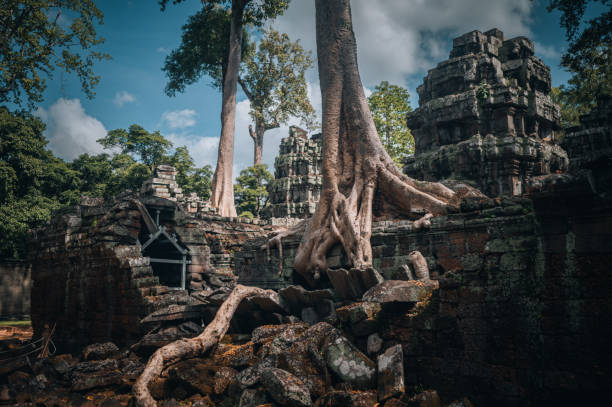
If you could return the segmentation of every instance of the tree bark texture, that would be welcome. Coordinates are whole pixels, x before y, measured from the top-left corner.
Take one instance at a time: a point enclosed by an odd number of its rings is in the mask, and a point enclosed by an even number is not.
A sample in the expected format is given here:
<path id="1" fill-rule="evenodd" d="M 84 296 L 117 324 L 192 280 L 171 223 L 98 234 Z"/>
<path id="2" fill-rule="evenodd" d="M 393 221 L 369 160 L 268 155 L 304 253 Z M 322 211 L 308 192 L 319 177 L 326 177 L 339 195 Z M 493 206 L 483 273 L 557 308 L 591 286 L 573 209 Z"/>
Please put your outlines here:
<path id="1" fill-rule="evenodd" d="M 241 51 L 243 24 L 243 13 L 246 0 L 233 0 L 229 50 L 227 68 L 223 79 L 221 121 L 221 135 L 219 143 L 217 164 L 212 181 L 211 206 L 217 209 L 221 216 L 237 217 L 234 200 L 232 169 L 233 163 L 237 83 L 241 60 Z"/>
<path id="2" fill-rule="evenodd" d="M 165 367 L 181 360 L 202 355 L 219 342 L 228 330 L 232 318 L 241 301 L 246 298 L 258 295 L 264 295 L 270 291 L 254 287 L 249 287 L 241 285 L 237 285 L 218 310 L 214 319 L 204 330 L 200 335 L 194 338 L 178 340 L 160 348 L 151 356 L 143 372 L 134 385 L 133 392 L 137 407 L 156 407 L 157 403 L 150 393 L 149 384 L 160 375 Z"/>
<path id="3" fill-rule="evenodd" d="M 249 133 L 254 143 L 254 165 L 262 164 L 263 139 L 266 129 L 263 123 L 256 121 L 255 130 L 250 124 L 249 129 Z"/>
<path id="4" fill-rule="evenodd" d="M 311 285 L 315 284 L 321 272 L 327 270 L 326 255 L 333 246 L 340 242 L 354 268 L 362 269 L 372 265 L 372 252 L 370 242 L 374 197 L 381 193 L 381 199 L 403 213 L 418 209 L 423 209 L 435 215 L 444 213 L 455 192 L 441 184 L 417 181 L 402 174 L 383 147 L 374 124 L 363 89 L 358 70 L 355 39 L 352 27 L 350 0 L 316 0 L 316 27 L 318 60 L 323 106 L 322 130 L 323 134 L 322 192 L 317 208 L 306 229 L 296 255 L 294 267 Z"/>

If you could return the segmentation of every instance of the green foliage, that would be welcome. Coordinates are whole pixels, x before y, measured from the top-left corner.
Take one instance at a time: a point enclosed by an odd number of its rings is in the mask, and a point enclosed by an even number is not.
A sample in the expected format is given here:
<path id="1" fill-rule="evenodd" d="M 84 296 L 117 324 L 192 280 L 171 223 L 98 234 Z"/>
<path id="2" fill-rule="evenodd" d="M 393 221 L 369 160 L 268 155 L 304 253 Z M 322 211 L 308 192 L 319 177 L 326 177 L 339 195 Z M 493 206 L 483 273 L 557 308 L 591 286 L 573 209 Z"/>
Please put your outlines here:
<path id="1" fill-rule="evenodd" d="M 588 113 L 587 107 L 586 107 L 574 99 L 574 93 L 567 90 L 565 86 L 553 87 L 551 90 L 551 95 L 553 102 L 559 105 L 561 109 L 561 127 L 566 128 L 579 125 L 579 116 Z"/>
<path id="2" fill-rule="evenodd" d="M 82 154 L 73 161 L 69 166 L 80 174 L 81 184 L 80 188 L 81 194 L 94 197 L 107 196 L 107 192 L 109 187 L 109 183 L 114 176 L 112 163 L 108 154 L 102 154 L 96 155 Z"/>
<path id="3" fill-rule="evenodd" d="M 27 235 L 30 228 L 41 226 L 49 220 L 51 212 L 67 205 L 73 204 L 79 200 L 79 174 L 61 160 L 53 156 L 46 148 L 47 143 L 42 134 L 44 126 L 41 120 L 26 112 L 11 113 L 4 106 L 0 109 L 0 258 L 24 258 L 27 252 Z"/>
<path id="4" fill-rule="evenodd" d="M 486 99 L 488 99 L 490 95 L 490 91 L 488 83 L 482 82 L 478 87 L 476 90 L 476 95 L 479 101 L 486 101 Z"/>
<path id="5" fill-rule="evenodd" d="M 242 8 L 244 15 L 244 23 L 256 26 L 262 26 L 267 19 L 272 19 L 282 14 L 287 8 L 289 4 L 289 0 L 200 0 L 206 5 L 212 5 L 230 11 L 234 8 Z M 168 3 L 178 4 L 187 0 L 160 0 L 158 1 L 163 11 Z"/>
<path id="6" fill-rule="evenodd" d="M 202 10 L 190 17 L 186 25 L 182 27 L 183 31 L 181 45 L 167 57 L 163 68 L 169 80 L 165 90 L 169 96 L 173 96 L 178 92 L 183 92 L 186 86 L 195 83 L 203 76 L 209 76 L 212 80 L 212 85 L 221 89 L 229 55 L 229 46 L 232 6 L 244 8 L 243 25 L 261 26 L 267 19 L 274 18 L 286 10 L 289 1 L 279 0 L 263 0 L 259 1 L 245 0 L 204 0 Z M 248 30 L 243 30 L 241 52 L 244 60 L 249 49 L 249 34 Z M 170 1 L 166 0 L 159 1 L 163 11 Z M 181 3 L 185 0 L 172 0 L 173 4 Z"/>
<path id="7" fill-rule="evenodd" d="M 239 81 L 251 104 L 250 114 L 254 121 L 261 124 L 265 130 L 276 128 L 285 123 L 292 117 L 300 118 L 303 124 L 311 129 L 315 128 L 316 114 L 308 98 L 305 73 L 313 64 L 311 53 L 304 50 L 298 41 L 292 42 L 287 34 L 281 33 L 270 28 L 264 31 L 257 50 L 252 49 L 247 58 Z"/>
<path id="8" fill-rule="evenodd" d="M 168 163 L 177 169 L 177 175 L 176 180 L 183 190 L 184 195 L 194 192 L 200 197 L 204 199 L 209 199 L 211 194 L 212 170 L 211 165 L 206 165 L 201 168 L 196 168 L 193 160 L 189 153 L 187 148 L 185 146 L 176 148 L 173 155 L 169 157 Z"/>
<path id="9" fill-rule="evenodd" d="M 93 0 L 0 0 L 0 102 L 12 102 L 19 106 L 26 105 L 33 108 L 35 103 L 42 101 L 42 96 L 46 86 L 46 77 L 51 78 L 56 67 L 68 73 L 77 73 L 83 90 L 90 99 L 94 95 L 93 88 L 98 82 L 100 78 L 93 73 L 93 64 L 98 60 L 109 59 L 108 55 L 90 49 L 105 40 L 96 36 L 95 25 L 103 22 L 102 12 L 96 7 Z"/>
<path id="10" fill-rule="evenodd" d="M 220 89 L 223 82 L 223 74 L 227 65 L 228 58 L 231 16 L 230 12 L 213 4 L 205 4 L 201 11 L 190 17 L 186 25 L 182 27 L 183 32 L 181 40 L 181 45 L 167 56 L 163 69 L 169 80 L 165 89 L 166 95 L 175 96 L 177 92 L 183 92 L 186 86 L 195 83 L 203 76 L 209 76 L 212 80 L 212 85 Z M 249 47 L 249 39 L 248 32 L 244 29 L 243 34 L 242 53 L 244 58 Z"/>
<path id="11" fill-rule="evenodd" d="M 252 216 L 259 217 L 261 211 L 267 203 L 268 197 L 266 186 L 273 178 L 272 174 L 268 170 L 266 164 L 259 164 L 247 168 L 241 171 L 240 176 L 236 178 L 237 184 L 234 185 L 234 192 L 237 210 L 240 216 Z"/>
<path id="12" fill-rule="evenodd" d="M 177 181 L 186 193 L 193 192 L 206 199 L 210 196 L 210 190 L 212 171 L 210 167 L 196 168 L 185 146 L 170 152 L 172 144 L 158 132 L 150 133 L 135 124 L 128 130 L 115 130 L 102 140 L 108 148 L 121 150 L 116 154 L 81 155 L 71 163 L 66 163 L 46 149 L 47 142 L 43 136 L 44 125 L 41 120 L 26 112 L 12 113 L 0 106 L 0 258 L 25 258 L 27 254 L 27 242 L 29 230 L 41 226 L 48 222 L 53 211 L 78 203 L 82 195 L 109 198 L 128 189 L 139 190 L 143 182 L 151 176 L 153 165 L 167 163 L 177 167 L 179 174 Z"/>
<path id="13" fill-rule="evenodd" d="M 568 82 L 568 86 L 563 88 L 564 97 L 570 105 L 576 107 L 581 114 L 586 113 L 595 106 L 599 96 L 605 94 L 612 94 L 612 0 L 551 0 L 548 8 L 549 12 L 557 8 L 561 13 L 561 25 L 566 31 L 566 36 L 569 46 L 560 63 L 573 75 Z M 588 21 L 584 21 L 584 16 L 588 3 L 601 3 L 606 10 L 597 17 Z"/>
<path id="14" fill-rule="evenodd" d="M 408 91 L 404 88 L 399 86 L 389 84 L 386 80 L 377 85 L 374 92 L 368 98 L 369 106 L 379 135 L 386 150 L 399 167 L 402 165 L 406 157 L 414 152 L 414 139 L 406 123 L 406 114 L 411 111 Z"/>
<path id="15" fill-rule="evenodd" d="M 116 129 L 108 132 L 107 136 L 98 140 L 101 145 L 108 149 L 119 149 L 122 154 L 127 154 L 131 155 L 152 168 L 154 165 L 161 164 L 164 159 L 167 152 L 172 146 L 171 142 L 163 137 L 159 131 L 152 133 L 147 131 L 139 125 L 133 124 L 127 131 L 123 129 Z"/>

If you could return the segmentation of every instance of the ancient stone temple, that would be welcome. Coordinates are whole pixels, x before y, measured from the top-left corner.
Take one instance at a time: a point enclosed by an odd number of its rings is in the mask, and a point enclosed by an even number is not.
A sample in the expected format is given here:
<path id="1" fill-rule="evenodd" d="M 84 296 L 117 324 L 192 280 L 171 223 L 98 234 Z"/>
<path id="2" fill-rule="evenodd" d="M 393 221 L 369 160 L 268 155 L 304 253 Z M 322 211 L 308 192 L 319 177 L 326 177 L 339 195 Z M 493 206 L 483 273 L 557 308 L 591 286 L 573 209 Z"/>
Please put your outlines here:
<path id="1" fill-rule="evenodd" d="M 435 181 L 449 179 L 460 180 L 478 188 L 489 196 L 521 195 L 527 177 L 565 171 L 568 165 L 567 155 L 556 143 L 558 137 L 560 111 L 550 97 L 551 85 L 550 69 L 534 54 L 534 43 L 523 36 L 505 40 L 501 30 L 493 29 L 487 32 L 473 31 L 454 39 L 450 58 L 429 71 L 418 91 L 420 107 L 407 115 L 407 123 L 415 138 L 416 152 L 407 162 L 403 172 L 414 178 Z"/>
<path id="2" fill-rule="evenodd" d="M 320 196 L 321 184 L 321 149 L 322 141 L 320 133 L 309 138 L 303 129 L 292 126 L 288 137 L 282 139 L 279 154 L 275 161 L 275 179 L 268 185 L 269 199 L 270 204 L 264 211 L 264 216 L 268 218 L 306 218 L 313 214 Z"/>

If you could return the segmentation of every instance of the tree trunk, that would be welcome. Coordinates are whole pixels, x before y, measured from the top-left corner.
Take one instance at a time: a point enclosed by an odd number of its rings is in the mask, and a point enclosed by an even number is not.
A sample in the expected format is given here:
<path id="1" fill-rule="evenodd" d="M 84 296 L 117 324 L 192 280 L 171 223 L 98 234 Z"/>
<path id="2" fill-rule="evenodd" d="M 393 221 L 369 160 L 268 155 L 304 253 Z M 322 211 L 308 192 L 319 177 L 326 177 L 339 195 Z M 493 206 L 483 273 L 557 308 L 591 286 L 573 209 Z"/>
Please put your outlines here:
<path id="1" fill-rule="evenodd" d="M 134 385 L 133 392 L 138 407 L 156 407 L 157 403 L 150 394 L 148 386 L 155 378 L 159 377 L 165 366 L 192 357 L 200 356 L 220 341 L 227 331 L 232 318 L 238 306 L 243 299 L 258 295 L 266 295 L 270 291 L 254 287 L 237 285 L 218 310 L 214 319 L 198 337 L 178 340 L 162 347 L 151 356 L 143 372 Z"/>
<path id="2" fill-rule="evenodd" d="M 254 130 L 250 125 L 249 128 L 249 133 L 254 143 L 254 165 L 262 164 L 262 158 L 263 144 L 264 134 L 266 129 L 264 124 L 260 120 L 256 120 L 256 125 Z"/>
<path id="3" fill-rule="evenodd" d="M 323 104 L 323 181 L 321 197 L 316 210 L 308 225 L 297 252 L 293 267 L 313 286 L 321 273 L 327 270 L 326 255 L 333 246 L 340 243 L 353 267 L 362 269 L 372 265 L 372 255 L 370 240 L 374 196 L 379 193 L 384 202 L 405 213 L 415 209 L 424 209 L 434 214 L 442 214 L 456 193 L 441 184 L 416 181 L 403 175 L 385 150 L 378 136 L 363 90 L 357 66 L 356 45 L 351 19 L 350 0 L 316 0 L 316 26 L 319 72 Z"/>
<path id="4" fill-rule="evenodd" d="M 211 206 L 216 208 L 221 216 L 237 216 L 234 201 L 232 168 L 233 164 L 236 102 L 237 84 L 240 66 L 243 23 L 243 13 L 246 0 L 233 0 L 228 63 L 223 82 L 222 92 L 221 133 L 219 144 L 217 166 L 212 181 Z"/>

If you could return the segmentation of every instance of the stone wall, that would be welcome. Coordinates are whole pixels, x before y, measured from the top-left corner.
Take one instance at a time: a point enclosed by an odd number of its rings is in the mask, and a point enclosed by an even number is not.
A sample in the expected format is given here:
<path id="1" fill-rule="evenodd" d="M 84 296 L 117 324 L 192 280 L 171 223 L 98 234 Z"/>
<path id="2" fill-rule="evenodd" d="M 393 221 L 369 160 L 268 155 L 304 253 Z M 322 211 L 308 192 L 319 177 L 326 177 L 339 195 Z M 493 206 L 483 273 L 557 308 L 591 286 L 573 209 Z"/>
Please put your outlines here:
<path id="1" fill-rule="evenodd" d="M 54 339 L 59 346 L 65 348 L 110 340 L 120 345 L 129 344 L 141 338 L 143 327 L 140 320 L 152 312 L 172 304 L 190 305 L 194 302 L 189 295 L 194 291 L 212 290 L 233 282 L 235 278 L 232 272 L 233 254 L 243 241 L 255 238 L 269 232 L 251 220 L 231 219 L 199 213 L 190 215 L 175 201 L 160 197 L 125 194 L 105 203 L 102 199 L 83 198 L 81 204 L 56 214 L 49 225 L 35 232 L 31 240 L 32 290 L 32 322 L 35 335 L 40 335 L 45 326 L 57 324 Z M 142 246 L 161 228 L 187 251 L 186 290 L 172 290 L 161 284 L 150 257 L 165 258 L 161 253 L 144 251 Z"/>
<path id="2" fill-rule="evenodd" d="M 534 45 L 528 38 L 520 37 L 505 40 L 502 31 L 494 29 L 486 32 L 473 31 L 454 39 L 450 58 L 429 71 L 422 85 L 418 87 L 419 108 L 407 115 L 407 123 L 415 138 L 415 155 L 407 160 L 404 172 L 411 177 L 431 181 L 454 179 L 469 183 L 489 196 L 516 196 L 523 194 L 526 178 L 567 170 L 567 155 L 556 143 L 559 131 L 559 108 L 550 97 L 551 85 L 550 70 L 534 53 Z"/>
<path id="3" fill-rule="evenodd" d="M 21 320 L 30 318 L 30 297 L 31 275 L 31 268 L 26 262 L 5 260 L 0 260 L 0 320 L 6 319 Z"/>
<path id="4" fill-rule="evenodd" d="M 432 277 L 440 282 L 440 288 L 419 312 L 407 313 L 392 309 L 380 323 L 385 346 L 401 343 L 405 353 L 406 387 L 436 388 L 446 397 L 467 395 L 477 405 L 549 405 L 553 400 L 563 405 L 593 401 L 607 393 L 612 375 L 612 358 L 607 350 L 607 343 L 612 334 L 612 278 L 607 268 L 612 260 L 612 203 L 593 193 L 581 177 L 567 177 L 546 185 L 529 198 L 500 198 L 483 202 L 464 201 L 459 212 L 434 218 L 430 230 L 414 231 L 411 222 L 381 222 L 374 225 L 371 239 L 375 266 L 387 278 L 396 278 L 410 251 L 420 250 L 429 262 Z M 269 264 L 265 251 L 258 249 L 262 241 L 249 242 L 235 260 L 240 282 L 279 287 L 301 282 L 292 272 L 292 261 L 300 236 L 287 240 L 283 245 L 283 270 L 279 277 L 279 251 L 272 250 Z M 337 247 L 330 256 L 330 267 L 344 266 L 346 261 Z"/>

